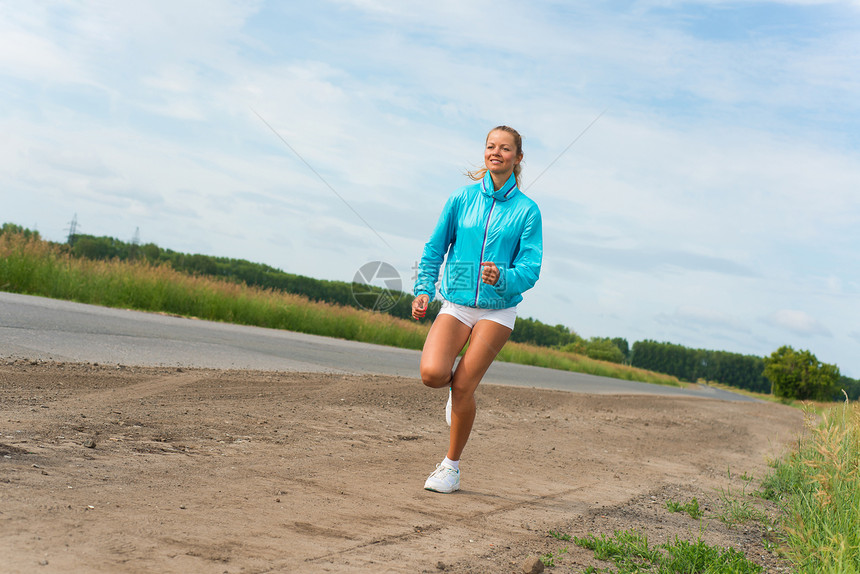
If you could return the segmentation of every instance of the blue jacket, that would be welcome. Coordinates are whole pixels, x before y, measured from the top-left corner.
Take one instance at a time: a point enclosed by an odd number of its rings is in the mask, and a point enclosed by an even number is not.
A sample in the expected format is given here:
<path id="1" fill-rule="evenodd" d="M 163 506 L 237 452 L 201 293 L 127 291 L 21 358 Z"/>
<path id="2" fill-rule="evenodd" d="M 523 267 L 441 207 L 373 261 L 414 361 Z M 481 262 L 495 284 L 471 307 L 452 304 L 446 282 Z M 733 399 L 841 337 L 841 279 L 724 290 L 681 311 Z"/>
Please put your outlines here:
<path id="1" fill-rule="evenodd" d="M 448 199 L 429 241 L 425 244 L 414 288 L 414 295 L 427 294 L 432 302 L 435 297 L 440 267 L 446 259 L 440 294 L 446 300 L 466 306 L 493 309 L 510 308 L 523 300 L 522 293 L 534 286 L 539 277 L 542 259 L 542 226 L 541 215 L 537 204 L 519 190 L 513 174 L 501 189 L 494 190 L 491 175 L 487 172 L 482 181 L 459 188 Z M 500 269 L 500 278 L 495 286 L 487 285 L 481 281 L 481 262 L 491 261 Z"/>

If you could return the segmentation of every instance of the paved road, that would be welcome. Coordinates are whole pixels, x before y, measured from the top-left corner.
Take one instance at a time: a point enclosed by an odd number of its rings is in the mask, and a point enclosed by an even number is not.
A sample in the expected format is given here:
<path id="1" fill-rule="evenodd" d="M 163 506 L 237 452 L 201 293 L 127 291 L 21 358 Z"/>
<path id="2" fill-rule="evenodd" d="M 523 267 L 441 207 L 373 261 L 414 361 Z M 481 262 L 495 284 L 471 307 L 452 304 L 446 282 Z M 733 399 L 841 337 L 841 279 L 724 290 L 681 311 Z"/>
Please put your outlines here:
<path id="1" fill-rule="evenodd" d="M 146 366 L 173 366 L 288 371 L 385 374 L 417 378 L 420 352 L 277 330 L 234 325 L 82 304 L 23 295 L 0 292 L 0 358 L 16 358 Z M 729 400 L 752 400 L 742 395 L 705 387 L 683 389 L 520 365 L 495 362 L 485 377 L 485 382 L 601 394 L 652 394 L 678 396 L 692 396 Z"/>

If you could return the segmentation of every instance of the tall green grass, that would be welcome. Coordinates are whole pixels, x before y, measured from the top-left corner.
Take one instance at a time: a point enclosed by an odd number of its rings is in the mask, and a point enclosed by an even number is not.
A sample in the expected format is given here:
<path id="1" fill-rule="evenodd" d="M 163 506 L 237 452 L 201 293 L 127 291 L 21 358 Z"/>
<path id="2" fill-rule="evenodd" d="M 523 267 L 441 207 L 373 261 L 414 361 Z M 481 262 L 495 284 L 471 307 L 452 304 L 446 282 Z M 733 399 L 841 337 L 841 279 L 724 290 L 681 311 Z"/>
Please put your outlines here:
<path id="1" fill-rule="evenodd" d="M 842 406 L 833 408 L 823 415 L 816 426 L 811 415 L 807 417 L 807 433 L 799 440 L 797 451 L 775 465 L 775 471 L 762 485 L 764 496 L 781 501 L 785 509 L 785 516 L 780 530 L 786 546 L 786 553 L 796 566 L 795 574 L 860 574 L 860 411 L 857 404 L 846 403 Z"/>
<path id="2" fill-rule="evenodd" d="M 500 361 L 564 370 L 628 380 L 675 386 L 680 386 L 679 380 L 675 377 L 606 361 L 591 359 L 585 356 L 553 349 L 518 343 L 508 342 L 502 349 L 497 356 Z"/>
<path id="3" fill-rule="evenodd" d="M 113 307 L 167 313 L 209 320 L 281 329 L 411 349 L 422 349 L 430 324 L 396 318 L 390 315 L 314 301 L 299 295 L 247 286 L 222 279 L 180 273 L 166 264 L 154 265 L 146 262 L 102 261 L 73 257 L 66 247 L 20 234 L 0 233 L 0 290 Z M 509 342 L 499 354 L 499 360 L 638 381 L 679 385 L 676 378 L 547 348 Z"/>
<path id="4" fill-rule="evenodd" d="M 407 348 L 420 349 L 426 336 L 428 326 L 404 321 L 387 315 L 313 301 L 297 295 L 249 287 L 224 280 L 181 273 L 166 265 L 155 265 L 139 262 L 97 261 L 72 257 L 62 249 L 42 241 L 5 234 L 0 237 L 0 290 L 43 296 L 105 306 L 167 313 L 210 320 L 274 328 Z"/>

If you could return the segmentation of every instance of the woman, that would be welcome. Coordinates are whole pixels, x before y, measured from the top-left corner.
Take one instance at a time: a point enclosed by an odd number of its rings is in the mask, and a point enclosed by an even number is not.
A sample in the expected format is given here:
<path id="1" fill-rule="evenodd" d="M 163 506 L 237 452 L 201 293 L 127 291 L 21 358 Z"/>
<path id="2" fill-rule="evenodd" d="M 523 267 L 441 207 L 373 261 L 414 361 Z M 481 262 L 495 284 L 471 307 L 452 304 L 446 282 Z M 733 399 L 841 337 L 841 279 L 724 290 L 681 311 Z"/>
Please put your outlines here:
<path id="1" fill-rule="evenodd" d="M 450 494 L 460 488 L 459 459 L 470 435 L 476 412 L 475 391 L 483 376 L 511 334 L 522 293 L 532 287 L 538 279 L 542 260 L 542 237 L 541 214 L 536 204 L 519 190 L 522 155 L 522 139 L 514 128 L 499 125 L 488 133 L 484 153 L 484 169 L 467 173 L 476 183 L 462 187 L 451 195 L 423 252 L 415 285 L 412 315 L 417 321 L 425 316 L 428 304 L 435 297 L 440 268 L 445 259 L 445 268 L 440 291 L 442 307 L 426 339 L 420 364 L 420 374 L 425 385 L 434 388 L 449 387 L 450 435 L 447 455 L 426 481 L 424 489 Z M 454 369 L 454 362 L 468 342 L 468 349 Z"/>

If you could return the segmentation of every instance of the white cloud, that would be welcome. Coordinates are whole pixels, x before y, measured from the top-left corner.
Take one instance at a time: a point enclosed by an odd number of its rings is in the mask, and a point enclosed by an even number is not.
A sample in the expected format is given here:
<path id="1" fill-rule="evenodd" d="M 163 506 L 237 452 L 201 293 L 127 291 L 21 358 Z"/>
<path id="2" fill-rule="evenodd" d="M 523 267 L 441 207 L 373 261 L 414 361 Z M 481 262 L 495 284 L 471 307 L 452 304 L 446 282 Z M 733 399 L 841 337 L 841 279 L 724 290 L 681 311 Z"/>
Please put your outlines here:
<path id="1" fill-rule="evenodd" d="M 50 9 L 33 4 L 25 10 L 5 4 L 0 6 L 0 71 L 5 76 L 27 81 L 46 82 L 80 82 L 82 74 L 81 67 L 72 54 L 58 45 L 52 37 L 46 23 Z"/>
<path id="2" fill-rule="evenodd" d="M 833 337 L 832 333 L 826 326 L 816 319 L 803 311 L 786 309 L 782 309 L 775 312 L 762 319 L 769 325 L 806 337 L 818 335 L 828 337 Z"/>
<path id="3" fill-rule="evenodd" d="M 656 321 L 693 330 L 709 329 L 713 328 L 749 334 L 750 330 L 746 325 L 743 320 L 720 310 L 694 306 L 685 305 L 679 307 L 671 314 L 659 314 Z"/>

